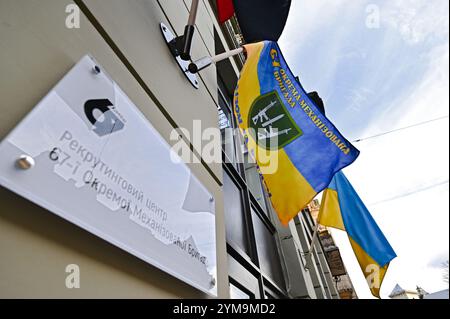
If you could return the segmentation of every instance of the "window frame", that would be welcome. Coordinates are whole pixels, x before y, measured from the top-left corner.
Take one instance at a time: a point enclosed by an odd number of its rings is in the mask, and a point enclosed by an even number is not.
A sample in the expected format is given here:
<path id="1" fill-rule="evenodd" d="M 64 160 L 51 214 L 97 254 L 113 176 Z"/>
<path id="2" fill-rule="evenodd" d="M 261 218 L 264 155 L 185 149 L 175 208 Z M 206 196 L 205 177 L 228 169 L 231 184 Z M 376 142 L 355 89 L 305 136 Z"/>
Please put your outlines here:
<path id="1" fill-rule="evenodd" d="M 278 249 L 280 267 L 284 273 L 283 262 L 284 262 L 279 243 L 276 239 L 277 233 L 277 229 L 270 217 L 272 214 L 272 208 L 269 195 L 263 186 L 264 199 L 267 206 L 267 214 L 250 190 L 246 180 L 244 163 L 241 160 L 236 166 L 228 161 L 228 157 L 222 147 L 223 170 L 229 177 L 240 191 L 243 210 L 244 230 L 246 234 L 249 253 L 244 252 L 239 246 L 227 238 L 227 252 L 232 257 L 245 269 L 258 279 L 261 298 L 266 299 L 266 293 L 273 297 L 275 296 L 281 299 L 288 298 L 288 294 L 286 290 L 278 285 L 261 269 L 259 260 L 258 249 L 256 242 L 252 212 L 257 216 L 272 236 Z M 218 85 L 219 97 L 221 94 L 225 105 L 227 109 L 222 111 L 231 113 L 231 122 L 232 128 L 237 128 L 236 119 L 233 111 L 225 95 Z M 243 140 L 239 133 L 234 140 L 239 145 L 235 145 L 234 149 L 238 152 Z M 235 283 L 239 284 L 237 280 L 230 276 L 229 278 L 232 283 L 240 289 Z M 218 71 L 218 81 L 222 80 Z M 286 277 L 283 272 L 282 277 Z M 237 155 L 242 157 L 242 154 Z"/>

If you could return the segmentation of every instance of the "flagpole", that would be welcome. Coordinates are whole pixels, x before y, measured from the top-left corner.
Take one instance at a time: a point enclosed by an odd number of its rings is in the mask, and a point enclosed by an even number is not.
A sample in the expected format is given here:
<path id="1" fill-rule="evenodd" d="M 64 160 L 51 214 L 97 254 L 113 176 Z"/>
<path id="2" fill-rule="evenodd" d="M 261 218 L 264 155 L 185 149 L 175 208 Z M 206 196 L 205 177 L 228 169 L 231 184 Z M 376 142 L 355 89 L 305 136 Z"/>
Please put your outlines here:
<path id="1" fill-rule="evenodd" d="M 193 26 L 195 26 L 198 9 L 199 4 L 199 0 L 192 0 L 190 12 L 188 20 L 188 25 Z"/>
<path id="2" fill-rule="evenodd" d="M 216 63 L 234 56 L 244 52 L 244 48 L 242 47 L 236 49 L 228 51 L 225 52 L 212 57 L 211 56 L 211 60 L 215 63 Z"/>
<path id="3" fill-rule="evenodd" d="M 242 53 L 243 53 L 245 48 L 241 47 L 236 49 L 228 51 L 225 52 L 211 57 L 204 57 L 198 60 L 191 63 L 188 68 L 191 73 L 195 74 L 211 65 L 216 63 L 227 59 Z"/>
<path id="4" fill-rule="evenodd" d="M 305 257 L 306 262 L 305 263 L 305 269 L 310 269 L 312 265 L 311 266 L 312 260 L 312 256 L 314 252 L 315 248 L 315 244 L 317 240 L 318 236 L 319 228 L 319 223 L 316 223 L 315 228 L 311 242 L 309 249 Z"/>

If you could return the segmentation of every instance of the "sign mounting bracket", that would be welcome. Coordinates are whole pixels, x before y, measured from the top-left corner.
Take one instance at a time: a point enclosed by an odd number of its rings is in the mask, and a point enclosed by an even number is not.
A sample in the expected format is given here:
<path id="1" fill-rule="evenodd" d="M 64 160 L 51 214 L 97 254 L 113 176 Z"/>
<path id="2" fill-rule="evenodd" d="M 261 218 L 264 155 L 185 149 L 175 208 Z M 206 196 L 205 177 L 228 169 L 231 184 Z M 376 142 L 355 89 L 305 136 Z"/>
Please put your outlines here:
<path id="1" fill-rule="evenodd" d="M 160 28 L 163 35 L 165 41 L 168 46 L 170 51 L 176 62 L 188 80 L 192 85 L 195 89 L 199 89 L 199 80 L 197 75 L 189 71 L 189 65 L 192 63 L 189 61 L 183 60 L 180 55 L 180 49 L 177 44 L 180 43 L 180 37 L 177 38 L 172 32 L 164 23 L 160 23 Z"/>

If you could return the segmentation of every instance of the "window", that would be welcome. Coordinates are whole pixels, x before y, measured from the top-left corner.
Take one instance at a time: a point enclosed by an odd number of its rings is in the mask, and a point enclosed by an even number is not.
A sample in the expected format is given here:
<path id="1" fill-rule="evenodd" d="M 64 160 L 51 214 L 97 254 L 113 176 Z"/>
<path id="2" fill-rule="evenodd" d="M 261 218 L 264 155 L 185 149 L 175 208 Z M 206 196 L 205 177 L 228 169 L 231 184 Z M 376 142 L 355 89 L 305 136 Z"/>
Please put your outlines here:
<path id="1" fill-rule="evenodd" d="M 218 92 L 219 96 L 218 115 L 222 136 L 223 166 L 224 170 L 223 183 L 223 188 L 225 204 L 225 217 L 227 241 L 230 269 L 230 293 L 233 298 L 282 298 L 286 297 L 284 277 L 281 256 L 279 252 L 277 231 L 271 220 L 272 207 L 262 180 L 256 165 L 248 157 L 248 153 L 242 142 L 242 135 L 236 130 L 237 124 L 232 109 L 233 90 L 237 82 L 237 76 L 229 61 L 223 61 L 217 64 Z M 224 51 L 216 32 L 216 55 Z"/>
<path id="2" fill-rule="evenodd" d="M 248 241 L 248 235 L 244 226 L 245 224 L 245 219 L 243 203 L 242 192 L 228 174 L 224 174 L 223 180 L 224 186 L 223 185 L 224 197 L 226 230 L 227 240 L 235 244 L 247 254 L 250 255 L 250 251 Z"/>
<path id="3" fill-rule="evenodd" d="M 279 255 L 275 236 L 262 221 L 256 214 L 252 209 L 253 223 L 254 229 L 257 248 L 258 252 L 259 262 L 262 272 L 275 282 L 279 287 L 285 288 L 283 273 L 280 261 L 280 255 Z"/>
<path id="4" fill-rule="evenodd" d="M 237 126 L 234 122 L 234 118 L 231 107 L 232 103 L 230 97 L 226 95 L 226 89 L 220 77 L 218 81 L 219 85 L 219 91 L 218 89 L 219 97 L 219 105 L 218 109 L 219 123 L 219 127 L 221 131 L 222 145 L 222 149 L 224 153 L 224 161 L 230 163 L 234 166 L 237 171 L 243 171 L 239 164 L 242 163 L 241 146 L 240 137 L 235 134 L 236 132 L 232 129 Z"/>
<path id="5" fill-rule="evenodd" d="M 246 289 L 241 286 L 241 288 L 236 287 L 239 285 L 236 283 L 230 283 L 230 295 L 231 299 L 242 299 L 240 300 L 249 299 L 253 299 L 250 293 L 246 292 Z"/>
<path id="6" fill-rule="evenodd" d="M 266 201 L 266 190 L 263 184 L 263 181 L 260 175 L 256 164 L 253 160 L 249 158 L 249 154 L 247 151 L 244 155 L 245 163 L 245 174 L 248 185 L 251 193 L 259 204 L 265 213 L 268 214 L 268 207 Z"/>

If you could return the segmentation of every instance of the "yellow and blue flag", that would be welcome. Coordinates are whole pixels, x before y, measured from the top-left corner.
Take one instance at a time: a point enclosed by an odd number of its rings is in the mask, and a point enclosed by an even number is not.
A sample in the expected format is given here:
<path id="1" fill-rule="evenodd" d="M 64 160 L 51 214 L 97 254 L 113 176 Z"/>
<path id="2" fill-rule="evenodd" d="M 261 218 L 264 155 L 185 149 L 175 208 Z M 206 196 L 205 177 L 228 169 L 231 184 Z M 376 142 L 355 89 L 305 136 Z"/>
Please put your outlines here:
<path id="1" fill-rule="evenodd" d="M 259 166 L 270 194 L 273 206 L 284 226 L 311 202 L 314 197 L 328 186 L 335 173 L 354 162 L 360 153 L 318 109 L 308 96 L 287 65 L 276 42 L 266 41 L 245 46 L 247 59 L 240 76 L 234 98 L 234 112 L 240 128 L 243 133 L 248 149 Z"/>
<path id="2" fill-rule="evenodd" d="M 387 271 L 389 264 L 396 256 L 396 254 L 362 201 L 350 183 L 342 172 L 338 172 L 324 193 L 321 207 L 318 219 L 318 223 L 322 225 L 335 228 L 346 231 L 355 254 L 373 295 L 379 298 L 381 285 Z"/>

